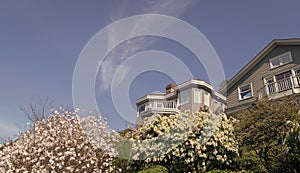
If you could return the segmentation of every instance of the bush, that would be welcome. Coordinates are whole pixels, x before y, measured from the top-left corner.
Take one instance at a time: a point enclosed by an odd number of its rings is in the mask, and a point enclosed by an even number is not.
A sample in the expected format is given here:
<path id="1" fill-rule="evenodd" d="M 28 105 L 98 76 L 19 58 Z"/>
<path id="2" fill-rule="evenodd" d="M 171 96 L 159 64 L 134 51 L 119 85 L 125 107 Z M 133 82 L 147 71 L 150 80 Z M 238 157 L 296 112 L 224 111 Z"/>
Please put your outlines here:
<path id="1" fill-rule="evenodd" d="M 241 170 L 237 172 L 235 172 L 227 170 L 212 170 L 205 173 L 252 173 L 252 171 Z"/>
<path id="2" fill-rule="evenodd" d="M 151 168 L 141 171 L 137 172 L 139 173 L 168 173 L 168 172 L 167 168 L 166 168 L 162 166 L 156 165 L 158 166 L 154 166 L 153 168 Z"/>
<path id="3" fill-rule="evenodd" d="M 281 98 L 276 100 L 266 100 L 260 101 L 254 104 L 249 108 L 231 114 L 230 116 L 234 116 L 238 120 L 235 124 L 235 133 L 239 142 L 240 150 L 240 156 L 238 165 L 239 169 L 251 170 L 257 172 L 294 172 L 295 170 L 300 171 L 295 164 L 291 163 L 290 156 L 286 151 L 287 147 L 286 143 L 287 141 L 287 136 L 290 128 L 287 124 L 288 121 L 294 121 L 299 118 L 298 111 L 300 110 L 300 106 L 296 100 L 299 98 L 299 95 L 293 95 L 293 96 Z M 297 150 L 300 148 L 292 147 Z"/>

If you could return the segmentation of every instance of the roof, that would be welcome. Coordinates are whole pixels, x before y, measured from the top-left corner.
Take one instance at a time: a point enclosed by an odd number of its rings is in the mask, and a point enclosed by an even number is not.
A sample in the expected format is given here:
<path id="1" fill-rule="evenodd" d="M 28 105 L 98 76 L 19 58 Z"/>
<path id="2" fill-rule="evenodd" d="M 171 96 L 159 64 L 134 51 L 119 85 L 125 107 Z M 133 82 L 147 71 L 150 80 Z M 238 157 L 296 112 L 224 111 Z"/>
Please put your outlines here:
<path id="1" fill-rule="evenodd" d="M 213 86 L 204 81 L 203 81 L 196 79 L 191 79 L 174 87 L 175 90 L 179 90 L 193 85 L 197 85 L 205 87 L 213 91 Z M 168 98 L 174 95 L 176 93 L 172 92 L 171 93 L 165 94 L 153 94 L 149 94 L 140 98 L 136 100 L 136 104 L 146 101 L 148 99 L 163 99 Z M 226 97 L 225 97 L 220 94 L 216 92 L 214 92 L 215 95 L 224 100 L 226 100 Z"/>
<path id="2" fill-rule="evenodd" d="M 292 38 L 290 39 L 275 39 L 273 40 L 263 49 L 247 64 L 227 83 L 227 91 L 237 82 L 244 76 L 254 67 L 271 51 L 277 46 L 280 45 L 300 45 L 300 38 Z"/>

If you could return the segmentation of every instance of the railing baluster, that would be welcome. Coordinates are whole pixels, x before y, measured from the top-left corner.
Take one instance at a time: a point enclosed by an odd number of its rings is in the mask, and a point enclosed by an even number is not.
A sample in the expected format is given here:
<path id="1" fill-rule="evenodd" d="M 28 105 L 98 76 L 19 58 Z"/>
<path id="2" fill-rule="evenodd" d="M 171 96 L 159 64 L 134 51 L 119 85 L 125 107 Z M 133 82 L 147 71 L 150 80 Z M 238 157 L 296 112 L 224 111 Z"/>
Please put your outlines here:
<path id="1" fill-rule="evenodd" d="M 146 107 L 148 108 L 146 109 L 175 109 L 176 107 L 176 102 L 174 101 L 152 101 L 154 102 L 149 102 Z M 162 108 L 161 106 L 162 104 Z"/>

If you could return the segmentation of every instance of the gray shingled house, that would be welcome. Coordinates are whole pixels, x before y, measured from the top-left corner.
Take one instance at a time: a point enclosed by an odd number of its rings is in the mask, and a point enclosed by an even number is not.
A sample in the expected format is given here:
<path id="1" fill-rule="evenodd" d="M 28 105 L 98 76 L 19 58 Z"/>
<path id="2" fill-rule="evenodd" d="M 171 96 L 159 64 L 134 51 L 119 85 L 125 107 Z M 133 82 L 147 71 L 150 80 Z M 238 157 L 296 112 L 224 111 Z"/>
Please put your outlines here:
<path id="1" fill-rule="evenodd" d="M 245 108 L 249 106 L 254 102 L 263 98 L 274 99 L 293 94 L 300 93 L 300 39 L 276 39 L 272 41 L 262 50 L 244 67 L 227 83 L 227 107 L 226 112 L 231 112 Z"/>

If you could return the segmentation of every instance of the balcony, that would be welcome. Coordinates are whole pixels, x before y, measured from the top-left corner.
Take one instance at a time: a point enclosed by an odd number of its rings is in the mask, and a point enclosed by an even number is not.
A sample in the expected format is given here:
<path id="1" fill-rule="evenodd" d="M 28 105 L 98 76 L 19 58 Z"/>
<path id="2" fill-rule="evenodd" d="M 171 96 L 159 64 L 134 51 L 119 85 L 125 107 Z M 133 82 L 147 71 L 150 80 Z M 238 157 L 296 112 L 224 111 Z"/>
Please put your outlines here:
<path id="1" fill-rule="evenodd" d="M 154 101 L 152 102 L 148 102 L 145 106 L 145 110 L 141 111 L 139 114 L 139 116 L 143 117 L 150 116 L 157 113 L 160 114 L 175 114 L 180 112 L 178 108 L 177 110 L 177 103 L 174 101 Z"/>
<path id="2" fill-rule="evenodd" d="M 270 82 L 265 85 L 267 93 L 266 91 L 266 93 L 270 98 L 270 96 L 273 98 L 277 98 L 288 95 L 296 93 L 300 93 L 300 75 L 295 75 L 297 76 L 291 76 L 287 78 L 279 80 L 278 80 L 275 82 Z"/>

